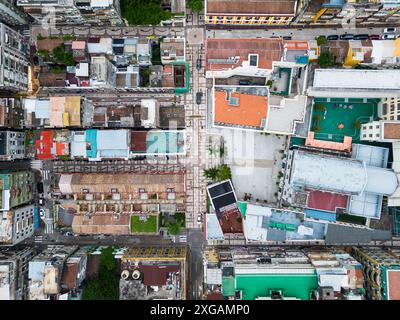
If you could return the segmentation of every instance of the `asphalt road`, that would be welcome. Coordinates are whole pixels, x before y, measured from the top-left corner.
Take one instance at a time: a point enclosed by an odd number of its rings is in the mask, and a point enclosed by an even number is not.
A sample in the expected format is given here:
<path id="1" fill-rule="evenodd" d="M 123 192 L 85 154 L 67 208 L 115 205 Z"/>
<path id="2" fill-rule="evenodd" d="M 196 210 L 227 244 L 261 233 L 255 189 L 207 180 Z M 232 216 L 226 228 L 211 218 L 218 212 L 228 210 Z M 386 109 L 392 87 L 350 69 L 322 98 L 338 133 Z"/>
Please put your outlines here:
<path id="1" fill-rule="evenodd" d="M 355 34 L 370 34 L 379 35 L 383 34 L 383 28 L 328 28 L 306 29 L 293 28 L 271 29 L 224 29 L 206 29 L 206 38 L 265 38 L 276 37 L 291 36 L 293 40 L 311 40 L 321 35 L 329 36 L 330 35 Z M 396 34 L 400 34 L 400 30 L 398 30 Z"/>
<path id="2" fill-rule="evenodd" d="M 187 229 L 188 233 L 187 240 L 189 245 L 190 251 L 190 269 L 189 282 L 190 294 L 189 296 L 191 300 L 200 300 L 202 296 L 203 276 L 203 250 L 204 242 L 203 233 L 201 229 Z"/>

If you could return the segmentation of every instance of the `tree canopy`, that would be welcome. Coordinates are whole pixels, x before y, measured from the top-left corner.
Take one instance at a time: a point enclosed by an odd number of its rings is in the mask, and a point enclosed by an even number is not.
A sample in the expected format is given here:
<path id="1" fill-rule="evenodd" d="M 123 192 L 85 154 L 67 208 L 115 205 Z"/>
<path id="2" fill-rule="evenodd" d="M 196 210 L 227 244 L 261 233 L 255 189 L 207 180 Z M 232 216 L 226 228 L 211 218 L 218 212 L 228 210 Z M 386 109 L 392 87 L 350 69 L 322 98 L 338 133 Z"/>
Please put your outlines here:
<path id="1" fill-rule="evenodd" d="M 161 21 L 165 20 L 169 20 L 172 16 L 171 12 L 166 11 L 161 8 L 161 0 L 121 0 L 121 10 L 123 17 L 127 20 L 130 25 L 158 25 Z"/>
<path id="2" fill-rule="evenodd" d="M 323 52 L 318 58 L 318 63 L 319 67 L 323 68 L 327 68 L 335 66 L 335 58 L 332 53 L 328 52 Z"/>
<path id="3" fill-rule="evenodd" d="M 119 278 L 118 271 L 117 262 L 113 254 L 113 247 L 109 247 L 102 250 L 100 261 L 99 273 L 97 277 L 93 279 L 88 280 L 84 288 L 83 295 L 83 300 L 119 300 Z"/>
<path id="4" fill-rule="evenodd" d="M 187 0 L 187 6 L 193 11 L 198 13 L 202 11 L 203 9 L 203 1 L 201 0 Z"/>

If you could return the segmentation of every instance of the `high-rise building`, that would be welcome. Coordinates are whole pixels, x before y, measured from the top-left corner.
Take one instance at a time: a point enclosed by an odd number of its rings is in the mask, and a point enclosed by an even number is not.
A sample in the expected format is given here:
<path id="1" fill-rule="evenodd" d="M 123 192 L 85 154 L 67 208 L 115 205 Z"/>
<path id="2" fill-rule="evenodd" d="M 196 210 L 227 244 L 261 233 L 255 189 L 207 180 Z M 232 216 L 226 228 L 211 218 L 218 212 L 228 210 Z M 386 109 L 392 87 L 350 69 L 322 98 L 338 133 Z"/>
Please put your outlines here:
<path id="1" fill-rule="evenodd" d="M 354 257 L 363 265 L 363 269 L 365 281 L 366 294 L 368 299 L 377 300 L 400 300 L 400 294 L 399 288 L 400 284 L 400 259 L 393 252 L 377 247 L 354 247 L 353 249 Z"/>
<path id="2" fill-rule="evenodd" d="M 25 156 L 25 132 L 5 131 L 0 131 L 0 160 L 5 160 L 7 161 L 17 159 L 23 159 Z"/>
<path id="3" fill-rule="evenodd" d="M 27 23 L 27 19 L 25 14 L 18 9 L 15 5 L 16 0 L 0 0 L 0 21 L 9 25 L 22 25 Z"/>
<path id="4" fill-rule="evenodd" d="M 28 292 L 27 288 L 28 282 L 28 264 L 35 252 L 30 248 L 22 248 L 24 249 L 8 250 L 0 250 L 0 300 L 26 300 Z"/>
<path id="5" fill-rule="evenodd" d="M 0 90 L 15 91 L 13 92 L 28 91 L 28 74 L 29 62 L 28 58 L 29 46 L 28 42 L 23 35 L 2 23 L 0 23 Z"/>
<path id="6" fill-rule="evenodd" d="M 39 23 L 62 25 L 73 25 L 77 24 L 84 25 L 107 25 L 116 26 L 125 25 L 121 17 L 118 0 L 33 0 L 17 0 L 17 5 L 23 8 L 23 10 Z"/>
<path id="7" fill-rule="evenodd" d="M 7 245 L 14 245 L 33 235 L 34 229 L 34 205 L 31 204 L 33 197 L 33 188 L 34 176 L 32 172 L 28 171 L 20 171 L 10 172 L 9 171 L 0 173 L 0 230 L 0 244 Z"/>

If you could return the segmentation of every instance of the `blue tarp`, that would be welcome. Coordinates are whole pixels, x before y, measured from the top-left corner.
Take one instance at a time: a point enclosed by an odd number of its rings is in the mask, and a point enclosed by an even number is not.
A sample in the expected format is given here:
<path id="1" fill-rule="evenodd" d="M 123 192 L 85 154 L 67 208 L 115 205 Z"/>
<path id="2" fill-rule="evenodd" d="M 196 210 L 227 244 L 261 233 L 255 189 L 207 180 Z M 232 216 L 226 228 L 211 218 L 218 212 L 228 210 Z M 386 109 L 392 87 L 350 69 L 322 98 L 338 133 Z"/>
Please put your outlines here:
<path id="1" fill-rule="evenodd" d="M 39 228 L 39 217 L 38 208 L 36 207 L 34 207 L 34 230 L 40 229 Z"/>

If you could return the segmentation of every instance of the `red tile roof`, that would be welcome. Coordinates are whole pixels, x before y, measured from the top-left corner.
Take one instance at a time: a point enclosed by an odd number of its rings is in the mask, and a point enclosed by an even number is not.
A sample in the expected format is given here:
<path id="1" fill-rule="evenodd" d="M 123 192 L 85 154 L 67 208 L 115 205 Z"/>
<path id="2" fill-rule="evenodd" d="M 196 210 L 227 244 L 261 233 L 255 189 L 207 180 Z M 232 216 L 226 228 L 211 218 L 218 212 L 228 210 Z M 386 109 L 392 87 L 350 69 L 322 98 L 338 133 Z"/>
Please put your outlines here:
<path id="1" fill-rule="evenodd" d="M 272 69 L 272 61 L 279 61 L 282 59 L 283 51 L 283 39 L 208 39 L 206 43 L 206 56 L 207 70 L 225 70 L 241 66 L 243 62 L 248 60 L 249 54 L 259 54 L 258 63 L 258 67 L 264 69 Z M 230 64 L 223 64 L 216 62 L 210 61 L 210 59 L 227 59 L 231 57 L 240 57 L 236 63 Z"/>

